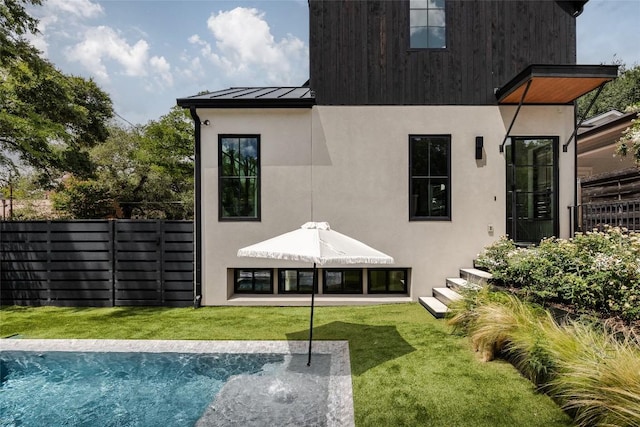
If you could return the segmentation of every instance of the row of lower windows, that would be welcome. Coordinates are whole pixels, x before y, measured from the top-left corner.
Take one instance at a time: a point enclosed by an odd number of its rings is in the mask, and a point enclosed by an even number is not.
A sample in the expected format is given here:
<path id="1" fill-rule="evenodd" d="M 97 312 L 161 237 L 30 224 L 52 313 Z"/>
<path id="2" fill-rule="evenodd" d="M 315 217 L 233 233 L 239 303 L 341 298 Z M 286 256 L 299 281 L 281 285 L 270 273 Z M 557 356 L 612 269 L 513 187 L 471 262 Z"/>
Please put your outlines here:
<path id="1" fill-rule="evenodd" d="M 322 279 L 320 286 L 323 294 L 364 294 L 363 269 L 323 269 L 320 274 Z M 388 293 L 393 294 L 407 294 L 408 269 L 366 269 L 367 283 L 367 293 L 372 294 Z M 274 269 L 234 269 L 234 293 L 249 293 L 274 294 Z M 277 269 L 277 286 L 278 294 L 310 294 L 313 287 L 313 269 Z"/>

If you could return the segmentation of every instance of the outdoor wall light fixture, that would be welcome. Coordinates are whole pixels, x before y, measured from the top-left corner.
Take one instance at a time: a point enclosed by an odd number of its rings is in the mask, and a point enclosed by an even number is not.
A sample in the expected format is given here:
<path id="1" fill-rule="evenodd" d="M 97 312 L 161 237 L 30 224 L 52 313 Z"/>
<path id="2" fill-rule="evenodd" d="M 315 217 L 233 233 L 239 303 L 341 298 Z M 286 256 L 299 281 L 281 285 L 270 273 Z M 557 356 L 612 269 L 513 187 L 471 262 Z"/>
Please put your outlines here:
<path id="1" fill-rule="evenodd" d="M 210 120 L 207 119 L 202 122 L 200 123 L 205 126 L 209 126 L 210 124 Z"/>
<path id="2" fill-rule="evenodd" d="M 483 157 L 483 137 L 478 135 L 475 139 L 475 159 L 480 161 Z"/>

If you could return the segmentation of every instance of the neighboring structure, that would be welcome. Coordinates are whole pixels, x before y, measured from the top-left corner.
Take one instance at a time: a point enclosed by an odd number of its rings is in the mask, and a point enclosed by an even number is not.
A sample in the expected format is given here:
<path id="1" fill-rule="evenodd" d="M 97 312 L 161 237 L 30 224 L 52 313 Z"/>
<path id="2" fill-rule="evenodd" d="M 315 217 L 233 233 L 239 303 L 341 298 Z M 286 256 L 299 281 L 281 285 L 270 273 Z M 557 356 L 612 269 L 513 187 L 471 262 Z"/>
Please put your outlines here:
<path id="1" fill-rule="evenodd" d="M 638 113 L 622 113 L 616 110 L 611 111 L 598 115 L 583 122 L 578 132 L 577 137 L 578 178 L 586 178 L 602 174 L 620 171 L 636 167 L 635 158 L 631 155 L 624 157 L 615 154 L 617 143 L 625 129 L 629 127 L 634 119 L 638 117 Z"/>
<path id="2" fill-rule="evenodd" d="M 576 66 L 575 18 L 586 1 L 473 1 L 451 0 L 398 1 L 310 1 L 310 81 L 304 87 L 233 88 L 177 100 L 179 105 L 190 110 L 196 124 L 196 214 L 197 244 L 196 291 L 205 305 L 260 304 L 288 305 L 307 304 L 311 285 L 311 267 L 291 262 L 236 258 L 237 249 L 291 230 L 308 221 L 327 221 L 335 228 L 396 258 L 393 268 L 328 268 L 321 271 L 317 304 L 339 304 L 416 301 L 469 264 L 483 247 L 506 233 L 521 243 L 535 242 L 546 236 L 569 236 L 571 224 L 565 206 L 575 205 L 575 99 L 615 78 L 617 66 Z"/>
<path id="3" fill-rule="evenodd" d="M 620 226 L 640 231 L 640 172 L 632 152 L 626 158 L 616 154 L 617 142 L 625 131 L 638 116 L 638 113 L 623 113 L 613 110 L 586 120 L 577 135 L 577 149 L 580 209 L 579 210 L 578 229 L 583 231 L 607 225 Z"/>

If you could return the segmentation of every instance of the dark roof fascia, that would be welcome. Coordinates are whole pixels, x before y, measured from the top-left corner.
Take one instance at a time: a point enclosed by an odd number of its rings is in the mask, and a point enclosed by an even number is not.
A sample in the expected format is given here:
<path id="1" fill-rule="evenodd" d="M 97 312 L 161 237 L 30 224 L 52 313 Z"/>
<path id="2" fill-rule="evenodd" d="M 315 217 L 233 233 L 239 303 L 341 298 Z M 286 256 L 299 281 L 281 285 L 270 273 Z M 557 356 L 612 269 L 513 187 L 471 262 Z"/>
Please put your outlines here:
<path id="1" fill-rule="evenodd" d="M 555 77 L 596 78 L 608 78 L 615 79 L 618 75 L 618 65 L 573 65 L 561 64 L 551 65 L 531 64 L 507 83 L 496 91 L 495 95 L 498 100 L 503 99 L 512 92 L 516 90 L 527 81 L 535 77 Z"/>
<path id="2" fill-rule="evenodd" d="M 221 108 L 225 109 L 238 108 L 312 108 L 315 104 L 315 99 L 244 99 L 240 100 L 236 99 L 203 99 L 179 98 L 176 105 L 186 108 L 192 107 L 199 108 Z"/>

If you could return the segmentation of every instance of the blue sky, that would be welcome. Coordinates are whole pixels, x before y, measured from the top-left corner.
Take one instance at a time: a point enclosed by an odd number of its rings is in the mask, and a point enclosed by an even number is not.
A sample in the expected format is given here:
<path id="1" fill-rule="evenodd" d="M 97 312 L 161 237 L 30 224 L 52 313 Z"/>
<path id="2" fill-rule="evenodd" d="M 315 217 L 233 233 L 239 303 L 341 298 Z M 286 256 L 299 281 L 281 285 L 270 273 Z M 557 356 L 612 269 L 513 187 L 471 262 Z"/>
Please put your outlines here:
<path id="1" fill-rule="evenodd" d="M 32 14 L 40 19 L 40 33 L 31 40 L 63 72 L 94 79 L 111 97 L 118 115 L 135 124 L 142 124 L 166 114 L 175 104 L 176 98 L 192 95 L 204 90 L 214 90 L 233 86 L 300 85 L 308 79 L 308 6 L 306 0 L 259 0 L 255 1 L 175 0 L 45 0 L 43 6 L 32 9 Z M 590 0 L 578 20 L 578 62 L 584 64 L 610 63 L 615 59 L 623 60 L 629 67 L 640 63 L 640 0 Z"/>

